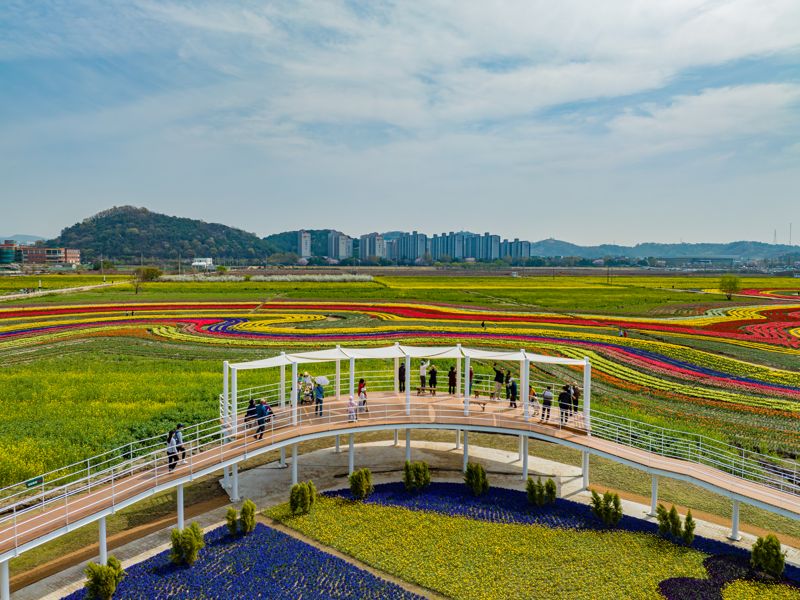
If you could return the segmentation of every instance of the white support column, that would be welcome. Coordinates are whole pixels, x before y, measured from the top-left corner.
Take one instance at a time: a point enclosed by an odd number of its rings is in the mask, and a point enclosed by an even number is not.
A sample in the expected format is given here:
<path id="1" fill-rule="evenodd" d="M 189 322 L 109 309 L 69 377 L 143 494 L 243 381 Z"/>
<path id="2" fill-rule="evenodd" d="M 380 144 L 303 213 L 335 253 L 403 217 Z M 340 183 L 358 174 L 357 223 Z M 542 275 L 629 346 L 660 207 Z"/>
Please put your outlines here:
<path id="1" fill-rule="evenodd" d="M 731 532 L 728 538 L 733 541 L 737 541 L 741 540 L 741 536 L 739 532 L 739 500 L 733 498 L 732 505 L 732 523 Z"/>
<path id="2" fill-rule="evenodd" d="M 525 421 L 529 421 L 530 417 L 530 410 L 529 403 L 530 399 L 529 395 L 530 367 L 530 360 L 526 357 L 522 363 L 521 377 L 523 412 Z"/>
<path id="3" fill-rule="evenodd" d="M 590 464 L 589 459 L 590 459 L 590 455 L 588 451 L 582 451 L 582 490 L 589 490 L 590 477 L 590 473 L 589 468 Z"/>
<path id="4" fill-rule="evenodd" d="M 355 469 L 354 468 L 354 434 L 349 434 L 349 439 L 348 462 L 348 473 L 349 475 L 353 473 Z"/>
<path id="5" fill-rule="evenodd" d="M 335 394 L 336 400 L 341 400 L 341 360 L 337 359 L 335 363 L 336 367 L 335 368 Z"/>
<path id="6" fill-rule="evenodd" d="M 469 415 L 469 410 L 470 396 L 472 392 L 470 388 L 470 381 L 469 377 L 470 367 L 470 356 L 465 357 L 464 374 L 464 415 L 467 416 Z M 466 431 L 465 433 L 465 445 L 466 443 Z"/>
<path id="7" fill-rule="evenodd" d="M 177 527 L 180 531 L 184 529 L 184 489 L 183 484 L 179 484 L 176 489 L 177 520 Z"/>
<path id="8" fill-rule="evenodd" d="M 399 445 L 399 429 L 394 429 L 394 445 L 395 447 Z"/>
<path id="9" fill-rule="evenodd" d="M 9 563 L 10 561 L 6 560 L 0 563 L 0 600 L 10 600 L 10 586 Z"/>
<path id="10" fill-rule="evenodd" d="M 285 407 L 286 395 L 286 380 L 285 382 L 286 374 L 286 365 L 281 363 L 280 368 L 280 376 L 279 399 L 280 407 L 283 408 Z M 281 352 L 281 358 L 285 357 L 285 352 Z"/>
<path id="11" fill-rule="evenodd" d="M 583 411 L 585 427 L 588 435 L 591 435 L 591 365 L 588 357 L 584 357 L 583 388 L 583 396 L 584 402 Z"/>
<path id="12" fill-rule="evenodd" d="M 518 461 L 522 462 L 523 454 L 524 437 L 523 435 L 519 435 L 518 446 Z"/>
<path id="13" fill-rule="evenodd" d="M 457 343 L 457 348 L 459 352 L 459 356 L 456 361 L 456 384 L 455 395 L 460 397 L 461 393 L 461 378 L 462 368 L 461 347 L 461 343 Z"/>
<path id="14" fill-rule="evenodd" d="M 107 538 L 106 517 L 100 518 L 98 523 L 99 527 L 98 537 L 99 541 L 99 565 L 107 565 L 108 561 L 107 544 Z"/>
<path id="15" fill-rule="evenodd" d="M 231 375 L 231 406 L 230 410 L 231 430 L 234 438 L 236 437 L 238 430 L 238 378 L 237 369 L 233 368 Z"/>
<path id="16" fill-rule="evenodd" d="M 461 434 L 461 430 L 460 429 L 456 429 L 456 443 L 455 448 L 457 451 L 460 447 Z"/>
<path id="17" fill-rule="evenodd" d="M 406 445 L 405 460 L 411 462 L 411 430 L 406 428 L 405 433 L 405 441 Z"/>
<path id="18" fill-rule="evenodd" d="M 469 432 L 465 430 L 463 436 L 463 460 L 462 471 L 466 473 L 467 465 L 469 461 L 469 447 L 468 449 L 469 441 L 468 436 Z"/>
<path id="19" fill-rule="evenodd" d="M 282 468 L 286 468 L 286 450 L 283 446 L 280 450 L 279 466 Z"/>
<path id="20" fill-rule="evenodd" d="M 406 415 L 410 417 L 411 411 L 411 387 L 410 383 L 411 371 L 411 357 L 407 355 L 405 358 L 405 388 L 406 410 Z"/>
<path id="21" fill-rule="evenodd" d="M 335 453 L 340 453 L 340 435 L 337 434 L 335 437 Z"/>
<path id="22" fill-rule="evenodd" d="M 222 419 L 223 426 L 226 433 L 229 431 L 229 411 L 230 407 L 229 392 L 229 383 L 230 375 L 229 362 L 224 360 L 223 367 L 224 374 L 223 387 Z M 226 490 L 230 488 L 230 481 L 228 468 L 226 466 L 223 470 L 223 486 Z"/>
<path id="23" fill-rule="evenodd" d="M 239 493 L 238 470 L 238 464 L 234 464 L 232 467 L 232 486 L 231 490 L 230 499 L 233 502 L 237 502 L 240 500 Z"/>
<path id="24" fill-rule="evenodd" d="M 523 449 L 522 472 L 522 480 L 526 481 L 528 477 L 529 466 L 528 445 L 529 440 L 528 436 L 524 436 L 523 441 Z"/>
<path id="25" fill-rule="evenodd" d="M 291 399 L 292 413 L 292 425 L 297 427 L 298 421 L 298 364 L 294 361 L 292 364 Z"/>
<path id="26" fill-rule="evenodd" d="M 399 358 L 395 357 L 393 360 L 393 381 L 394 387 L 393 387 L 395 395 L 399 395 Z M 399 346 L 399 342 L 395 342 L 395 347 Z"/>
<path id="27" fill-rule="evenodd" d="M 657 475 L 651 475 L 651 494 L 650 511 L 647 516 L 655 517 L 658 503 L 658 490 L 659 480 Z"/>
<path id="28" fill-rule="evenodd" d="M 349 395 L 355 397 L 355 358 L 351 357 L 349 360 Z"/>
<path id="29" fill-rule="evenodd" d="M 297 444 L 292 444 L 292 466 L 291 471 L 292 485 L 297 484 L 298 480 L 298 449 Z"/>

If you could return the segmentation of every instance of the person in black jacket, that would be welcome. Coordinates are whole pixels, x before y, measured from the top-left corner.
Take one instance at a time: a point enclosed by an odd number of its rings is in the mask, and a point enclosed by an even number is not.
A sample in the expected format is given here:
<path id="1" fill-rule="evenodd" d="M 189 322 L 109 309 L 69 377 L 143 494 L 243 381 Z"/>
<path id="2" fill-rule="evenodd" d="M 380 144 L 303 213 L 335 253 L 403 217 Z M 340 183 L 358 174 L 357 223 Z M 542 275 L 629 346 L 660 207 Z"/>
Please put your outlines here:
<path id="1" fill-rule="evenodd" d="M 436 395 L 437 377 L 437 371 L 435 365 L 431 365 L 428 378 L 428 384 L 431 391 L 432 396 Z"/>
<path id="2" fill-rule="evenodd" d="M 558 397 L 559 410 L 560 416 L 560 423 L 563 427 L 567 422 L 572 405 L 572 397 L 571 390 L 569 385 L 564 385 L 563 388 Z"/>
<path id="3" fill-rule="evenodd" d="M 510 369 L 505 369 L 504 379 L 506 399 L 510 399 L 510 390 L 511 374 Z"/>
<path id="4" fill-rule="evenodd" d="M 401 362 L 399 367 L 398 374 L 399 392 L 405 392 L 405 387 L 406 371 L 405 362 Z"/>
<path id="5" fill-rule="evenodd" d="M 255 421 L 257 412 L 255 403 L 254 399 L 250 398 L 246 411 L 244 419 L 245 426 L 245 430 L 252 426 L 252 421 Z"/>
<path id="6" fill-rule="evenodd" d="M 456 392 L 457 376 L 456 371 L 454 366 L 451 366 L 448 372 L 448 393 L 454 396 Z"/>
<path id="7" fill-rule="evenodd" d="M 513 377 L 511 377 L 508 385 L 509 393 L 508 400 L 509 398 L 509 408 L 517 408 L 517 404 L 518 388 L 516 381 Z"/>
<path id="8" fill-rule="evenodd" d="M 493 368 L 495 374 L 494 379 L 494 389 L 490 399 L 500 399 L 500 392 L 504 382 L 504 374 L 502 369 L 498 368 L 496 363 L 494 363 L 492 368 Z"/>

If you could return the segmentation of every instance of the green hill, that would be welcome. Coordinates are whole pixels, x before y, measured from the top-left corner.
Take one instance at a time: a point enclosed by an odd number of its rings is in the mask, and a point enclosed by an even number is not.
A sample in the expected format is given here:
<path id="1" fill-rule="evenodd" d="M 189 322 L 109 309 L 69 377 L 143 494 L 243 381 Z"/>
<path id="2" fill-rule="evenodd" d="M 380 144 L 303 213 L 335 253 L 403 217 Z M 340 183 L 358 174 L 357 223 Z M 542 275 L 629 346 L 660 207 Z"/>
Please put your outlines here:
<path id="1" fill-rule="evenodd" d="M 274 246 L 254 234 L 224 225 L 155 213 L 143 208 L 124 206 L 103 211 L 63 230 L 58 237 L 46 243 L 80 249 L 85 260 L 91 260 L 101 255 L 114 260 L 125 261 L 138 259 L 140 255 L 146 258 L 167 259 L 205 257 L 261 261 L 275 250 Z"/>
<path id="2" fill-rule="evenodd" d="M 273 247 L 277 252 L 288 253 L 298 253 L 298 241 L 297 237 L 298 231 L 297 230 L 268 235 L 264 240 Z M 328 253 L 328 237 L 332 230 L 330 229 L 311 229 L 306 231 L 311 234 L 311 250 L 313 256 L 326 256 Z"/>

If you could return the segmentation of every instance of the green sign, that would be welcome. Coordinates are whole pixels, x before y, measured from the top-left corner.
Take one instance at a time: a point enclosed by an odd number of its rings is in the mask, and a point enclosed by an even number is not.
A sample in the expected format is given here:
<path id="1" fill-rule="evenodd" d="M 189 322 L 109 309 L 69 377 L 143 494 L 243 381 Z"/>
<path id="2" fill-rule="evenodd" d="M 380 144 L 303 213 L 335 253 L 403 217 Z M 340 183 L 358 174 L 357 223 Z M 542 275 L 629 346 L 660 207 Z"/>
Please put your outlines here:
<path id="1" fill-rule="evenodd" d="M 43 484 L 43 478 L 44 477 L 40 476 L 27 481 L 26 482 L 25 484 L 27 488 L 32 488 Z"/>

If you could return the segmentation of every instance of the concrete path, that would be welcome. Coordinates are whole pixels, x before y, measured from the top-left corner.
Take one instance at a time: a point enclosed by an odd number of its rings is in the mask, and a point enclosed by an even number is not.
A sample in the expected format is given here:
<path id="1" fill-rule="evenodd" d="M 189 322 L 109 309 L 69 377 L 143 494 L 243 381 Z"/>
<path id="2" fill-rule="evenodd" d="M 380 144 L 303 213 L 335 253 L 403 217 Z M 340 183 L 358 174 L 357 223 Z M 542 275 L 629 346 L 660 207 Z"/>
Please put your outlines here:
<path id="1" fill-rule="evenodd" d="M 47 289 L 45 290 L 27 293 L 20 293 L 4 295 L 0 295 L 0 301 L 6 301 L 26 299 L 54 294 L 64 294 L 76 292 L 90 291 L 96 289 L 107 287 L 124 283 L 128 283 L 128 281 L 114 281 L 100 284 L 66 288 Z"/>
<path id="2" fill-rule="evenodd" d="M 260 509 L 288 500 L 292 469 L 282 467 L 276 462 L 241 472 L 239 476 L 240 496 L 253 500 Z M 347 487 L 347 446 L 343 435 L 340 454 L 331 447 L 299 456 L 299 480 L 312 480 L 320 491 Z M 400 480 L 405 457 L 403 438 L 396 447 L 391 440 L 355 445 L 355 466 L 369 466 L 375 483 L 386 483 Z M 432 466 L 434 480 L 462 482 L 462 452 L 455 449 L 455 435 L 453 443 L 412 441 L 412 460 L 426 460 Z M 524 489 L 521 477 L 521 464 L 518 453 L 470 445 L 470 460 L 482 463 L 487 470 L 493 486 Z M 581 469 L 530 455 L 528 473 L 532 476 L 552 477 L 557 484 L 560 496 L 588 504 L 591 495 L 581 490 L 582 478 Z M 82 587 L 84 579 L 83 564 L 70 568 L 12 594 L 13 600 L 56 600 Z M 170 527 L 118 548 L 112 552 L 127 567 L 169 548 Z M 727 541 L 729 528 L 697 520 L 696 535 Z M 226 506 L 195 519 L 205 530 L 223 525 Z M 642 518 L 650 507 L 624 500 L 623 509 L 626 514 Z M 800 565 L 800 551 L 786 547 L 788 562 Z M 749 549 L 756 537 L 742 532 L 742 540 L 734 545 Z"/>

